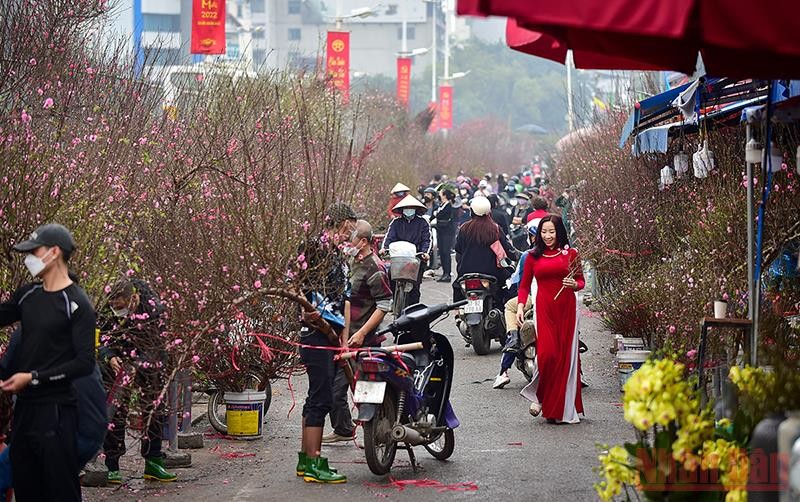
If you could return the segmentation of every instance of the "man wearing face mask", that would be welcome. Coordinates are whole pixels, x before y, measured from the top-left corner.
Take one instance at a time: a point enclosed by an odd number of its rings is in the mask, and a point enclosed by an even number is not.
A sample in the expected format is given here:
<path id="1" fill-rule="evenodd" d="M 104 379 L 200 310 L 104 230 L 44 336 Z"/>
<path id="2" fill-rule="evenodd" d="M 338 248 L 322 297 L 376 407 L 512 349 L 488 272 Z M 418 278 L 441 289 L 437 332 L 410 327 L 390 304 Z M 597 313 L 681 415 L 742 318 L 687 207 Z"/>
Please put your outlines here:
<path id="1" fill-rule="evenodd" d="M 7 302 L 0 304 L 0 326 L 7 326 L 19 321 L 23 333 L 8 369 L 12 375 L 0 383 L 0 390 L 17 394 L 11 437 L 13 447 L 10 454 L 16 499 L 20 501 L 81 501 L 77 444 L 78 412 L 72 382 L 76 379 L 88 375 L 94 370 L 95 316 L 93 307 L 86 293 L 69 278 L 67 263 L 76 247 L 70 232 L 63 225 L 47 224 L 36 229 L 27 240 L 14 246 L 15 251 L 27 253 L 24 262 L 31 275 L 41 281 L 23 286 L 13 293 Z"/>
<path id="2" fill-rule="evenodd" d="M 373 234 L 371 225 L 366 220 L 358 220 L 352 239 L 344 248 L 344 253 L 352 258 L 350 273 L 351 292 L 349 304 L 350 338 L 342 342 L 351 348 L 380 346 L 385 337 L 376 337 L 375 333 L 387 312 L 391 311 L 393 294 L 386 269 L 372 251 L 371 245 Z M 356 434 L 347 398 L 348 381 L 341 367 L 337 367 L 337 372 L 334 380 L 333 405 L 330 414 L 333 433 L 323 436 L 322 443 L 330 443 L 352 440 Z"/>
<path id="3" fill-rule="evenodd" d="M 340 250 L 345 247 L 355 229 L 357 218 L 354 211 L 346 204 L 337 201 L 325 210 L 325 228 L 321 235 L 306 242 L 301 248 L 308 266 L 305 273 L 299 277 L 298 282 L 305 296 L 319 310 L 309 314 L 303 314 L 304 327 L 300 331 L 300 341 L 304 345 L 299 352 L 308 376 L 308 394 L 303 408 L 301 448 L 295 473 L 307 482 L 343 484 L 348 479 L 329 466 L 328 459 L 320 456 L 325 418 L 333 408 L 333 386 L 336 370 L 333 358 L 334 351 L 329 350 L 332 345 L 341 345 L 341 341 L 347 338 L 349 317 L 348 307 L 349 299 L 348 266 Z M 339 340 L 331 340 L 313 325 L 320 318 L 324 319 L 339 336 Z"/>
<path id="4" fill-rule="evenodd" d="M 393 208 L 394 213 L 401 216 L 392 220 L 387 230 L 386 235 L 381 247 L 383 253 L 388 253 L 389 245 L 394 242 L 403 241 L 412 243 L 416 246 L 417 252 L 423 262 L 420 267 L 418 277 L 413 288 L 408 295 L 408 305 L 419 303 L 420 295 L 420 285 L 425 267 L 424 264 L 428 262 L 432 243 L 429 222 L 421 216 L 427 209 L 419 200 L 409 195 Z"/>
<path id="5" fill-rule="evenodd" d="M 167 357 L 162 336 L 164 307 L 159 298 L 143 280 L 124 278 L 111 287 L 108 302 L 110 316 L 103 325 L 102 331 L 105 342 L 100 351 L 101 358 L 108 363 L 104 367 L 105 384 L 115 409 L 111 424 L 103 445 L 108 471 L 107 479 L 109 484 L 120 484 L 124 481 L 120 471 L 119 460 L 126 450 L 125 441 L 131 386 L 138 390 L 138 402 L 145 422 L 148 426 L 146 435 L 141 442 L 141 454 L 145 461 L 144 479 L 173 482 L 178 476 L 166 470 L 164 463 L 165 456 L 161 449 L 165 417 L 163 400 L 159 397 L 164 388 Z"/>

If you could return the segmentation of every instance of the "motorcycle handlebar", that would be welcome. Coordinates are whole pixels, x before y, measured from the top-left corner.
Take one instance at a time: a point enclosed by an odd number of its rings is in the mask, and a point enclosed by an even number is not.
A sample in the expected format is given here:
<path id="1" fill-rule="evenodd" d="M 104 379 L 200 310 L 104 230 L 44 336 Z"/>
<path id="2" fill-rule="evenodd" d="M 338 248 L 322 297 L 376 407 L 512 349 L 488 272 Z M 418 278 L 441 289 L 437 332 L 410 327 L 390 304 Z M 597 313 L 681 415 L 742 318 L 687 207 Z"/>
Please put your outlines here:
<path id="1" fill-rule="evenodd" d="M 375 336 L 382 336 L 394 331 L 406 325 L 424 320 L 431 321 L 446 312 L 466 305 L 469 302 L 465 299 L 460 301 L 448 304 L 441 304 L 432 306 L 425 309 L 427 312 L 418 316 L 418 318 L 410 318 L 404 314 L 404 315 L 390 323 L 387 327 L 377 332 Z"/>

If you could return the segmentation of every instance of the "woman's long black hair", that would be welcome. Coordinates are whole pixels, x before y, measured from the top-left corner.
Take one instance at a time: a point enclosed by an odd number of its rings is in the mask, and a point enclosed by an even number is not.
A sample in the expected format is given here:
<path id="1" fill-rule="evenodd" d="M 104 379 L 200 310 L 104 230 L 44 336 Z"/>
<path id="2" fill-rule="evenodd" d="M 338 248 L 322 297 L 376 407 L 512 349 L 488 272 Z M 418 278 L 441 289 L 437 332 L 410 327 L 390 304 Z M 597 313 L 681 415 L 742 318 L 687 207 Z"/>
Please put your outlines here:
<path id="1" fill-rule="evenodd" d="M 535 238 L 532 252 L 532 256 L 536 258 L 540 258 L 547 249 L 547 248 L 541 236 L 543 224 L 547 222 L 551 222 L 554 224 L 556 232 L 556 248 L 562 248 L 567 245 L 569 242 L 566 229 L 560 216 L 556 215 L 547 215 L 540 220 Z"/>

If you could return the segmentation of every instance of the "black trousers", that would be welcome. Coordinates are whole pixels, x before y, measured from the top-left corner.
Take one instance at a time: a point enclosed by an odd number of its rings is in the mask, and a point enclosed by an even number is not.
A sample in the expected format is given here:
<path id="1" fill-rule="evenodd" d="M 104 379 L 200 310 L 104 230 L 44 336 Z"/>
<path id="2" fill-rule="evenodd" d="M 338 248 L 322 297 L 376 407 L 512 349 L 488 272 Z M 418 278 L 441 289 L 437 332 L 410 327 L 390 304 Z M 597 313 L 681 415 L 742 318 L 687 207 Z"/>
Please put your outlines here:
<path id="1" fill-rule="evenodd" d="M 139 368 L 135 375 L 133 384 L 139 391 L 139 396 L 138 402 L 141 409 L 143 425 L 147 425 L 147 430 L 141 441 L 141 455 L 145 458 L 157 458 L 165 456 L 162 451 L 163 429 L 165 421 L 164 412 L 165 404 L 163 400 L 157 407 L 153 405 L 164 386 L 164 380 L 160 370 L 144 368 Z M 125 442 L 127 421 L 129 413 L 128 403 L 130 399 L 130 387 L 119 387 L 115 391 L 113 404 L 116 408 L 111 422 L 112 426 L 108 431 L 104 440 L 103 449 L 106 456 L 105 464 L 110 471 L 119 471 L 119 460 L 127 450 Z"/>
<path id="2" fill-rule="evenodd" d="M 335 372 L 334 359 L 334 352 L 330 350 L 302 347 L 300 351 L 301 360 L 305 366 L 309 381 L 308 394 L 304 405 L 302 415 L 305 419 L 305 425 L 309 427 L 323 427 L 327 416 L 333 407 L 333 388 Z M 329 347 L 330 343 L 325 335 L 317 331 L 311 331 L 309 334 L 301 333 L 301 343 L 308 345 L 323 347 Z"/>
<path id="3" fill-rule="evenodd" d="M 336 363 L 335 376 L 333 382 L 333 398 L 332 407 L 330 413 L 330 419 L 334 432 L 340 436 L 349 437 L 353 436 L 355 429 L 348 401 L 348 390 L 350 386 L 344 370 L 340 363 Z"/>
<path id="4" fill-rule="evenodd" d="M 450 276 L 452 271 L 452 259 L 451 254 L 455 238 L 455 231 L 451 230 L 441 230 L 437 229 L 438 249 L 444 276 Z"/>
<path id="5" fill-rule="evenodd" d="M 79 467 L 77 447 L 77 425 L 78 413 L 76 404 L 32 403 L 18 400 L 15 406 L 11 439 L 13 447 L 10 451 L 14 489 L 16 500 L 21 502 L 62 501 L 81 502 L 81 490 L 79 480 Z"/>

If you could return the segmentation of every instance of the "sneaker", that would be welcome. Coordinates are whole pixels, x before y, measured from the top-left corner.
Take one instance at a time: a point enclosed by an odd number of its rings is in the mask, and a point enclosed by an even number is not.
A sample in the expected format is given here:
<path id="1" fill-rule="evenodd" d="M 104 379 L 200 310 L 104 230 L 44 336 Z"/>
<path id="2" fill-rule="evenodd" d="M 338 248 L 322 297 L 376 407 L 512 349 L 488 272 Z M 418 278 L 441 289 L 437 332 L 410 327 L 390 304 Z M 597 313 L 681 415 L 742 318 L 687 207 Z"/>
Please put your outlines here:
<path id="1" fill-rule="evenodd" d="M 493 389 L 501 389 L 505 386 L 510 382 L 510 378 L 506 372 L 497 375 L 493 385 Z"/>
<path id="2" fill-rule="evenodd" d="M 347 479 L 346 476 L 336 473 L 329 467 L 327 458 L 321 457 L 317 457 L 315 458 L 307 458 L 305 473 L 303 477 L 305 482 L 314 483 L 318 483 L 335 484 L 346 483 Z"/>
<path id="3" fill-rule="evenodd" d="M 428 278 L 434 278 L 435 276 L 435 271 L 433 270 L 427 270 L 423 273 L 423 277 Z"/>
<path id="4" fill-rule="evenodd" d="M 145 459 L 145 464 L 144 479 L 153 480 L 164 482 L 171 482 L 177 480 L 177 475 L 166 470 L 164 463 L 164 459 L 159 457 L 154 458 L 149 458 Z"/>
<path id="5" fill-rule="evenodd" d="M 113 484 L 118 485 L 123 483 L 123 479 L 119 470 L 116 471 L 108 471 L 107 476 L 107 483 L 109 484 Z"/>
<path id="6" fill-rule="evenodd" d="M 322 441 L 323 444 L 331 444 L 339 442 L 344 442 L 351 441 L 357 437 L 354 430 L 353 434 L 348 436 L 340 435 L 334 432 L 327 435 L 323 436 Z"/>
<path id="7" fill-rule="evenodd" d="M 441 283 L 449 283 L 452 279 L 450 275 L 444 275 L 438 279 L 437 280 L 436 282 Z"/>

